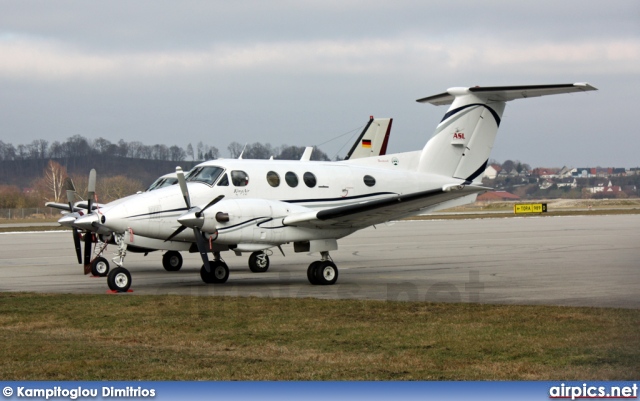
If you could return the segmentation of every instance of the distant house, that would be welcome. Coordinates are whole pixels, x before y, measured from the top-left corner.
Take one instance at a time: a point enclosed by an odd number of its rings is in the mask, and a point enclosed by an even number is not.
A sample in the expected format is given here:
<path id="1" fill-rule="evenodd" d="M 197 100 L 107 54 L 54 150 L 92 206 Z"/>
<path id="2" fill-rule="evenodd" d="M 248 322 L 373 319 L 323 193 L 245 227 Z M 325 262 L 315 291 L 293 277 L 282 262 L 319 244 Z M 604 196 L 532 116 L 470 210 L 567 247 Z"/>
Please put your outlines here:
<path id="1" fill-rule="evenodd" d="M 575 168 L 566 167 L 565 165 L 558 173 L 558 177 L 564 178 L 572 176 L 575 169 Z"/>
<path id="2" fill-rule="evenodd" d="M 495 164 L 491 164 L 486 168 L 484 173 L 484 177 L 491 179 L 495 179 L 502 169 L 499 165 Z"/>
<path id="3" fill-rule="evenodd" d="M 548 189 L 554 185 L 554 181 L 549 179 L 545 179 L 545 180 L 540 181 L 539 188 L 543 190 Z"/>
<path id="4" fill-rule="evenodd" d="M 573 188 L 577 188 L 577 181 L 575 177 L 572 178 L 570 177 L 566 178 L 563 178 L 555 181 L 558 188 L 568 187 Z"/>
<path id="5" fill-rule="evenodd" d="M 520 197 L 508 192 L 504 191 L 490 191 L 478 196 L 476 201 L 513 201 L 520 200 Z"/>
<path id="6" fill-rule="evenodd" d="M 573 169 L 571 174 L 573 177 L 584 178 L 588 178 L 592 177 L 591 170 L 593 169 L 585 167 L 586 168 L 584 168 L 580 167 L 582 168 L 577 168 Z"/>
<path id="7" fill-rule="evenodd" d="M 538 177 L 542 179 L 550 179 L 558 177 L 558 172 L 559 174 L 560 169 L 554 168 L 536 168 L 532 171 L 532 175 Z"/>
<path id="8" fill-rule="evenodd" d="M 590 193 L 596 194 L 599 193 L 615 194 L 621 192 L 622 192 L 622 188 L 619 186 L 613 186 L 610 180 L 606 186 L 602 183 L 594 187 L 588 188 Z"/>

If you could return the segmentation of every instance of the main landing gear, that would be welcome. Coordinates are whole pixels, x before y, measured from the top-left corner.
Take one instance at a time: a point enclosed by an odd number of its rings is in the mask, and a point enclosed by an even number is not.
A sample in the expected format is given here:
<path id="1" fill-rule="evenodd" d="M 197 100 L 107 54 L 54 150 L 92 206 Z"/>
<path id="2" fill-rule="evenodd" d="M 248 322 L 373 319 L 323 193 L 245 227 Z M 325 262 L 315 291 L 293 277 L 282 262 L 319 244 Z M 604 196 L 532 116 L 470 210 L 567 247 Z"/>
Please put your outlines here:
<path id="1" fill-rule="evenodd" d="M 179 271 L 181 268 L 183 263 L 183 259 L 180 253 L 176 251 L 167 251 L 163 256 L 162 262 L 163 266 L 166 271 Z"/>
<path id="2" fill-rule="evenodd" d="M 207 271 L 204 264 L 202 266 L 200 270 L 200 275 L 204 283 L 211 284 L 220 284 L 224 283 L 228 280 L 229 276 L 229 269 L 227 265 L 221 258 L 219 252 L 214 252 L 214 260 L 209 262 L 210 267 L 210 271 Z"/>
<path id="3" fill-rule="evenodd" d="M 310 264 L 307 271 L 307 276 L 310 283 L 314 285 L 331 285 L 335 284 L 338 278 L 338 269 L 331 259 L 327 251 L 321 252 L 321 261 L 316 261 Z"/>
<path id="4" fill-rule="evenodd" d="M 251 271 L 255 273 L 263 273 L 267 271 L 269 267 L 270 263 L 269 258 L 269 254 L 263 251 L 254 252 L 250 255 L 248 263 Z"/>

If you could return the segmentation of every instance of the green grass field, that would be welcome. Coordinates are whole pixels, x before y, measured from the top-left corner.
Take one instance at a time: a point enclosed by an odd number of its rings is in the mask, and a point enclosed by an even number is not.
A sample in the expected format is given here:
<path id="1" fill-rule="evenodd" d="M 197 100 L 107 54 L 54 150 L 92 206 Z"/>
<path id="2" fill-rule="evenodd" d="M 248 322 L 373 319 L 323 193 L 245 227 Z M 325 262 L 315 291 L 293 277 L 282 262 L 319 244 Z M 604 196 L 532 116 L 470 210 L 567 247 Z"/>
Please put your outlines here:
<path id="1" fill-rule="evenodd" d="M 500 306 L 469 304 L 440 304 L 379 301 L 123 295 L 56 295 L 21 293 L 0 293 L 0 379 L 5 380 L 597 380 L 636 380 L 640 375 L 640 310 L 538 306 Z"/>

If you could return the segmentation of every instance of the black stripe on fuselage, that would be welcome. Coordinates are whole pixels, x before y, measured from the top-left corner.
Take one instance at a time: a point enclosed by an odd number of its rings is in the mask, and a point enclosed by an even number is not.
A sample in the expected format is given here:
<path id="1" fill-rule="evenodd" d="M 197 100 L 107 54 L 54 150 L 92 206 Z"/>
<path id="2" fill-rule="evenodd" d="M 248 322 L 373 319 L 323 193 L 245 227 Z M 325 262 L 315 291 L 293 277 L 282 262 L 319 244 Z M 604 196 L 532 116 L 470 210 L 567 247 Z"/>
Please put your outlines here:
<path id="1" fill-rule="evenodd" d="M 185 207 L 186 208 L 181 208 L 168 210 L 164 210 L 146 213 L 126 217 L 127 219 L 131 218 L 135 218 L 139 217 L 156 215 L 164 213 L 168 213 L 181 211 L 185 211 L 189 210 Z"/>

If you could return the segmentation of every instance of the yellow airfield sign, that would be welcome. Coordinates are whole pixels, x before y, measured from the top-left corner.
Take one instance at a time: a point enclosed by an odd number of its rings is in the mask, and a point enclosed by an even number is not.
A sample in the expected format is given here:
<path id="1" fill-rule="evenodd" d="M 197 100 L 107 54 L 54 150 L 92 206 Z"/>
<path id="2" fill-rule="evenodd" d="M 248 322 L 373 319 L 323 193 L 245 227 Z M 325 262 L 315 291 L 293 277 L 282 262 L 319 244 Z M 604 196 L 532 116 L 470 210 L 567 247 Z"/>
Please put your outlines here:
<path id="1" fill-rule="evenodd" d="M 540 213 L 547 213 L 547 203 L 532 203 L 530 204 L 514 204 L 514 213 L 517 214 Z"/>

